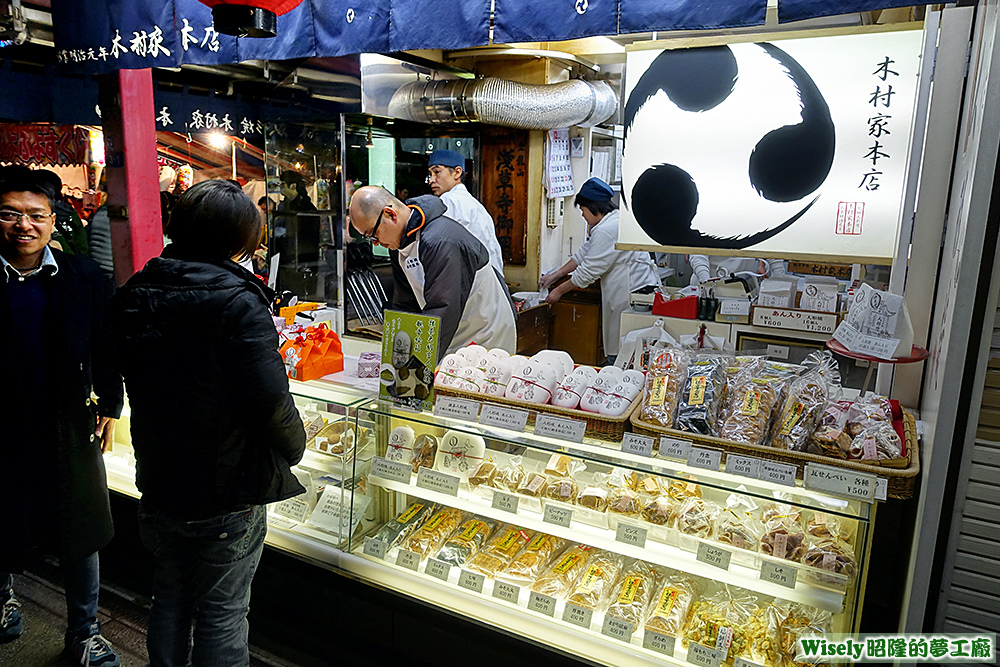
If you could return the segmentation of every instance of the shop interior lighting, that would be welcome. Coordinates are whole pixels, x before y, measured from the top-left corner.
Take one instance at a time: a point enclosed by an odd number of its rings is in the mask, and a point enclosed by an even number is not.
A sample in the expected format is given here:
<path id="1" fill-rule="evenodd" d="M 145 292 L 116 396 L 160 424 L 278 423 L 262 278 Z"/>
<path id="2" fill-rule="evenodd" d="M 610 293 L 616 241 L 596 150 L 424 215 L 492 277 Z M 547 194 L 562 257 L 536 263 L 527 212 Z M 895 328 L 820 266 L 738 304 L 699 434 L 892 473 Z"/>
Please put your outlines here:
<path id="1" fill-rule="evenodd" d="M 220 150 L 226 148 L 228 143 L 228 138 L 225 134 L 214 132 L 209 134 L 208 139 L 208 143 L 213 147 Z"/>
<path id="2" fill-rule="evenodd" d="M 374 146 L 372 128 L 372 118 L 369 117 L 367 120 L 368 127 L 367 131 L 367 135 L 366 148 L 370 149 L 375 147 Z"/>

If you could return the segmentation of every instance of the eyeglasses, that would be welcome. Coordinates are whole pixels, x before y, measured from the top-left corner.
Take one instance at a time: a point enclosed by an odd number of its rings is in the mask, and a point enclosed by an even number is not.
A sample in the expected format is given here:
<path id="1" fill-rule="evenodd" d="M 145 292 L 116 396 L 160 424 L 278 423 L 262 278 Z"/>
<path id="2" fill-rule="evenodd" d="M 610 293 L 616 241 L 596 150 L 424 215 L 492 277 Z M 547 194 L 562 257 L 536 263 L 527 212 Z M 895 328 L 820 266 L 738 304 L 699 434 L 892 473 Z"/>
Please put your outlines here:
<path id="1" fill-rule="evenodd" d="M 53 217 L 56 213 L 33 213 L 29 214 L 14 210 L 0 210 L 0 221 L 7 223 L 18 223 L 22 218 L 26 218 L 30 223 L 43 224 Z"/>
<path id="2" fill-rule="evenodd" d="M 377 234 L 385 208 L 380 211 L 375 224 L 371 232 L 363 235 L 364 239 L 378 243 Z"/>

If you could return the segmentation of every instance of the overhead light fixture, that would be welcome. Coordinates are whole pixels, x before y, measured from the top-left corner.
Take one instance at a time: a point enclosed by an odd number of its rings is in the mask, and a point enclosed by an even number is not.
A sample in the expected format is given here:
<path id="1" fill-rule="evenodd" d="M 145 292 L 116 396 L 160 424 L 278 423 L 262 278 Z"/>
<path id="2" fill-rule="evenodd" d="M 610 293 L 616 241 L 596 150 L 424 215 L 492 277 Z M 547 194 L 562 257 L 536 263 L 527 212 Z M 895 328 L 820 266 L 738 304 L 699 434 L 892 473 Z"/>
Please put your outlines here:
<path id="1" fill-rule="evenodd" d="M 208 135 L 208 143 L 213 147 L 221 150 L 227 147 L 228 141 L 229 138 L 224 134 L 220 132 L 213 132 Z"/>
<path id="2" fill-rule="evenodd" d="M 374 147 L 372 127 L 372 119 L 369 117 L 367 120 L 368 127 L 367 132 L 367 137 L 366 148 L 370 149 Z"/>

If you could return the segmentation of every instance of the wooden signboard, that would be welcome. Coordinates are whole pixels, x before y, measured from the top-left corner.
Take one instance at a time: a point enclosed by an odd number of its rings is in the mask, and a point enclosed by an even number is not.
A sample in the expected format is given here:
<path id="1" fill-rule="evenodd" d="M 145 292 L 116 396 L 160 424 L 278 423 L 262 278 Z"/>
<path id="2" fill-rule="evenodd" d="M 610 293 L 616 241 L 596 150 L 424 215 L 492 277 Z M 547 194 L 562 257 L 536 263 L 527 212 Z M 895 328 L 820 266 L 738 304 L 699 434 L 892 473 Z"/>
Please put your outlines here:
<path id="1" fill-rule="evenodd" d="M 850 279 L 852 270 L 852 266 L 848 264 L 815 263 L 791 260 L 788 264 L 788 272 L 808 275 L 829 276 L 841 279 Z"/>
<path id="2" fill-rule="evenodd" d="M 526 265 L 526 238 L 528 195 L 528 131 L 496 127 L 487 129 L 482 136 L 481 164 L 482 186 L 480 191 L 481 201 L 494 220 L 498 240 L 502 250 L 504 263 L 519 266 Z"/>

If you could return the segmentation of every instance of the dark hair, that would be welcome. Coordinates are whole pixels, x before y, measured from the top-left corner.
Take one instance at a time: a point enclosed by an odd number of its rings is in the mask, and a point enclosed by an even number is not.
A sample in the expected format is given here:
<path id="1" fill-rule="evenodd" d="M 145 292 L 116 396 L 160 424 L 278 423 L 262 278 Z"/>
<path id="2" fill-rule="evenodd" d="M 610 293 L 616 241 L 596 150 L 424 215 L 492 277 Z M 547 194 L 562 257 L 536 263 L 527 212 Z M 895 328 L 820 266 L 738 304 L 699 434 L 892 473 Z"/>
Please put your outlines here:
<path id="1" fill-rule="evenodd" d="M 196 184 L 183 193 L 173 206 L 167 229 L 168 236 L 190 256 L 208 261 L 220 261 L 236 257 L 244 259 L 252 255 L 258 246 L 262 223 L 259 211 L 252 201 L 240 188 L 225 180 L 208 180 Z"/>
<path id="2" fill-rule="evenodd" d="M 257 206 L 260 207 L 260 206 L 265 204 L 267 200 L 268 199 L 266 195 L 261 197 L 260 197 L 257 202 Z"/>
<path id="3" fill-rule="evenodd" d="M 619 208 L 611 200 L 603 201 L 596 201 L 577 194 L 574 199 L 574 206 L 584 207 L 591 211 L 594 215 L 599 215 L 603 216 Z"/>
<path id="4" fill-rule="evenodd" d="M 305 192 L 306 184 L 302 174 L 294 170 L 286 170 L 281 173 L 279 178 L 281 182 L 290 185 L 296 185 L 297 191 L 301 192 Z"/>
<path id="5" fill-rule="evenodd" d="M 0 196 L 13 192 L 31 192 L 45 196 L 48 201 L 50 210 L 55 211 L 55 203 L 58 199 L 61 188 L 61 179 L 53 172 L 46 170 L 33 170 L 21 165 L 13 165 L 0 168 Z"/>

